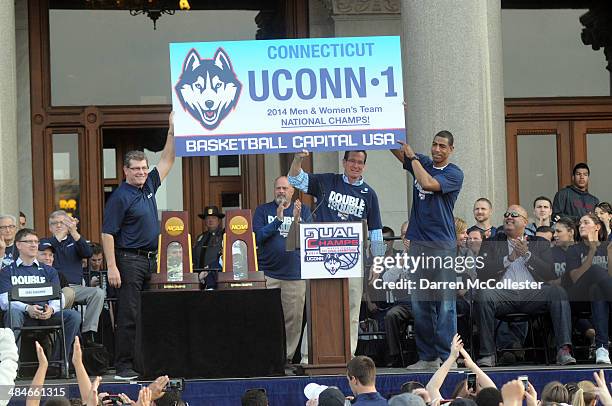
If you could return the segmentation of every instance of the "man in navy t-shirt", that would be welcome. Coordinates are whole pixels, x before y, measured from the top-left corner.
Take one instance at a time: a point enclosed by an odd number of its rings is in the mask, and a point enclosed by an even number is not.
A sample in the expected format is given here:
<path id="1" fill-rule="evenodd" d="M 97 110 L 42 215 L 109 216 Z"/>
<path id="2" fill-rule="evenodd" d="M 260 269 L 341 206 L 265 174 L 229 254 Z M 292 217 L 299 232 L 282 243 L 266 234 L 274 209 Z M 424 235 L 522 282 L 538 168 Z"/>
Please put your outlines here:
<path id="1" fill-rule="evenodd" d="M 291 363 L 299 341 L 302 328 L 303 313 L 306 287 L 305 281 L 301 280 L 299 250 L 287 251 L 287 235 L 293 222 L 297 228 L 300 219 L 310 219 L 310 210 L 298 200 L 291 202 L 294 191 L 286 176 L 280 176 L 275 180 L 273 201 L 257 207 L 253 217 L 253 229 L 255 233 L 258 250 L 258 268 L 266 275 L 266 287 L 270 289 L 281 288 L 281 299 L 285 322 L 287 361 Z"/>
<path id="2" fill-rule="evenodd" d="M 387 401 L 383 396 L 378 393 L 375 385 L 376 381 L 376 369 L 374 361 L 370 358 L 366 356 L 356 356 L 347 365 L 347 376 L 350 388 L 356 397 L 351 405 L 356 405 L 387 406 Z"/>
<path id="3" fill-rule="evenodd" d="M 150 276 L 156 269 L 156 261 L 158 238 L 160 229 L 155 194 L 172 167 L 175 157 L 173 113 L 170 113 L 169 128 L 166 142 L 157 167 L 150 171 L 147 158 L 142 151 L 131 151 L 126 154 L 123 169 L 126 180 L 115 190 L 106 203 L 102 233 L 102 241 L 108 269 L 108 281 L 111 286 L 119 289 L 116 340 L 116 352 L 115 367 L 117 371 L 116 379 L 129 380 L 137 378 L 139 374 L 133 370 L 133 355 L 135 351 L 135 335 L 139 293 Z"/>
<path id="4" fill-rule="evenodd" d="M 412 369 L 436 369 L 449 356 L 450 350 L 449 346 L 456 332 L 456 310 L 455 293 L 447 289 L 440 292 L 436 289 L 419 289 L 421 280 L 444 282 L 456 281 L 456 275 L 452 269 L 444 268 L 443 263 L 449 263 L 444 259 L 454 257 L 456 239 L 453 210 L 463 182 L 463 173 L 459 167 L 449 162 L 450 155 L 454 152 L 454 137 L 449 131 L 441 131 L 434 136 L 431 148 L 431 157 L 415 153 L 409 144 L 402 143 L 402 150 L 391 150 L 414 178 L 412 207 L 406 238 L 411 241 L 409 256 L 425 258 L 427 266 L 419 266 L 415 273 L 416 288 L 411 297 L 415 326 L 416 343 L 420 361 L 407 368 Z"/>
<path id="5" fill-rule="evenodd" d="M 37 261 L 39 239 L 35 231 L 26 228 L 20 230 L 15 237 L 15 245 L 19 253 L 19 258 L 0 269 L 0 308 L 5 312 L 4 321 L 5 325 L 12 329 L 26 325 L 34 325 L 57 324 L 61 321 L 60 300 L 51 300 L 28 304 L 18 301 L 11 301 L 9 311 L 9 300 L 8 293 L 15 285 L 26 285 L 49 284 L 60 285 L 58 274 L 54 268 Z M 66 347 L 72 350 L 72 344 L 79 330 L 81 318 L 78 312 L 72 309 L 64 309 L 63 314 Z M 54 359 L 60 359 L 61 346 L 57 342 L 54 348 Z M 20 340 L 21 330 L 14 330 L 17 346 L 20 347 Z M 0 242 L 0 256 L 4 255 L 4 244 Z"/>
<path id="6" fill-rule="evenodd" d="M 317 222 L 359 222 L 366 219 L 373 255 L 384 256 L 385 246 L 383 242 L 382 227 L 378 199 L 376 193 L 363 179 L 367 156 L 366 151 L 345 151 L 343 162 L 344 174 L 327 173 L 323 174 L 308 174 L 302 170 L 302 160 L 309 155 L 307 151 L 295 154 L 288 176 L 290 184 L 300 190 L 316 197 L 317 203 L 313 211 Z M 362 278 L 349 278 L 349 298 L 351 335 L 351 354 L 356 351 L 360 307 L 363 290 Z M 302 345 L 303 353 L 306 345 Z"/>

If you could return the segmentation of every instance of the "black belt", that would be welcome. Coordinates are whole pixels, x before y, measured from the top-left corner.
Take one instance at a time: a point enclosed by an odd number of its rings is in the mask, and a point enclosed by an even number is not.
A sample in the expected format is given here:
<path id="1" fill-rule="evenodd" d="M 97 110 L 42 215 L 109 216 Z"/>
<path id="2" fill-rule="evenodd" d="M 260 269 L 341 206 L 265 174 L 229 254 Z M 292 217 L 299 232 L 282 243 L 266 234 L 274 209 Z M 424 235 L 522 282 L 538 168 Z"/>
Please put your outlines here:
<path id="1" fill-rule="evenodd" d="M 148 258 L 155 258 L 157 254 L 157 251 L 150 251 L 134 248 L 116 248 L 117 251 L 122 252 L 127 252 L 131 253 Z"/>

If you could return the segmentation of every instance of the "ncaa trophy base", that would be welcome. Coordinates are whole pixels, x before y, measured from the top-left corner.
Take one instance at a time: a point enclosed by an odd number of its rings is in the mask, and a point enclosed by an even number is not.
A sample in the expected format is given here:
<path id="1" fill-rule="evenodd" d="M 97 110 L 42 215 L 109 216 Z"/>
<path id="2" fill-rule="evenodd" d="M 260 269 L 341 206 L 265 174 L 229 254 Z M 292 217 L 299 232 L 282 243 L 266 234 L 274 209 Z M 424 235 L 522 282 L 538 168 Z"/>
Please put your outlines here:
<path id="1" fill-rule="evenodd" d="M 219 272 L 217 276 L 217 290 L 234 290 L 239 289 L 243 290 L 254 289 L 266 289 L 266 280 L 263 272 L 257 271 L 259 272 L 248 272 L 246 279 L 236 280 L 233 272 Z"/>

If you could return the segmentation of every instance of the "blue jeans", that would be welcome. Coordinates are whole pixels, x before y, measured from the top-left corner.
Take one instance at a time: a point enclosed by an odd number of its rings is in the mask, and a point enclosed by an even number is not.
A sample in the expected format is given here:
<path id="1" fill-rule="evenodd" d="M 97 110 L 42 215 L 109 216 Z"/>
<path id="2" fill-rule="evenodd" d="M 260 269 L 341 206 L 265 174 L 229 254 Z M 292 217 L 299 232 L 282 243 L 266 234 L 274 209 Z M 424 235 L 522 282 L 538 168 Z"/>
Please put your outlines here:
<path id="1" fill-rule="evenodd" d="M 456 303 L 455 291 L 450 289 L 419 289 L 420 279 L 441 282 L 455 282 L 457 274 L 453 271 L 434 266 L 425 267 L 421 266 L 412 274 L 410 281 L 416 281 L 416 288 L 412 291 L 411 298 L 412 310 L 414 317 L 416 344 L 420 360 L 427 361 L 432 361 L 438 358 L 445 360 L 450 355 L 450 344 L 457 330 Z M 430 248 L 412 241 L 409 251 L 409 256 L 426 258 L 445 257 L 455 257 L 455 249 Z"/>
<path id="2" fill-rule="evenodd" d="M 21 349 L 21 330 L 15 330 L 16 327 L 56 324 L 59 324 L 61 321 L 59 312 L 53 314 L 51 318 L 47 320 L 38 320 L 30 318 L 26 312 L 11 306 L 10 317 L 7 311 L 4 317 L 5 325 L 10 327 L 14 333 L 17 345 L 19 350 Z M 80 313 L 72 309 L 64 309 L 63 312 L 64 321 L 65 339 L 68 357 L 68 362 L 70 363 L 74 339 L 80 330 L 81 318 Z M 60 360 L 62 351 L 60 343 L 56 343 L 53 350 L 52 360 Z"/>
<path id="3" fill-rule="evenodd" d="M 608 334 L 609 328 L 610 306 L 612 305 L 612 278 L 607 277 L 601 279 L 595 284 L 591 286 L 590 292 L 592 296 L 592 301 L 591 305 L 592 311 L 592 322 L 596 332 L 595 342 L 597 347 L 603 347 L 608 349 L 608 344 L 609 338 Z"/>

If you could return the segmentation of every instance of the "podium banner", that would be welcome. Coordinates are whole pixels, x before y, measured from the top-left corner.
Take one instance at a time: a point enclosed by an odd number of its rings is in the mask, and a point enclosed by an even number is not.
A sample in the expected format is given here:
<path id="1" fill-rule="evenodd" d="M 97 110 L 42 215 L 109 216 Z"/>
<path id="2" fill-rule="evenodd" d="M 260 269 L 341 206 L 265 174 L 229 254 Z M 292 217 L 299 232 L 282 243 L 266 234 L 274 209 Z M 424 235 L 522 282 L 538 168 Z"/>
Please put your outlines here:
<path id="1" fill-rule="evenodd" d="M 300 224 L 300 233 L 301 251 L 300 258 L 302 279 L 319 279 L 363 277 L 363 227 L 361 222 L 344 222 L 342 223 L 314 223 Z"/>
<path id="2" fill-rule="evenodd" d="M 397 140 L 405 140 L 405 131 L 400 38 L 396 36 L 367 37 L 178 43 L 170 43 L 170 60 L 172 103 L 175 114 L 176 156 L 230 155 L 237 154 L 284 153 L 306 150 L 314 151 L 391 149 L 398 147 Z"/>

